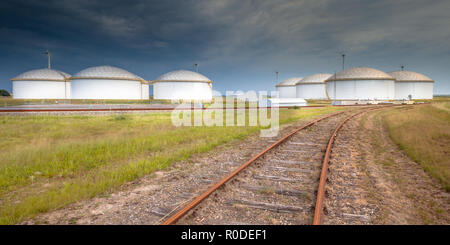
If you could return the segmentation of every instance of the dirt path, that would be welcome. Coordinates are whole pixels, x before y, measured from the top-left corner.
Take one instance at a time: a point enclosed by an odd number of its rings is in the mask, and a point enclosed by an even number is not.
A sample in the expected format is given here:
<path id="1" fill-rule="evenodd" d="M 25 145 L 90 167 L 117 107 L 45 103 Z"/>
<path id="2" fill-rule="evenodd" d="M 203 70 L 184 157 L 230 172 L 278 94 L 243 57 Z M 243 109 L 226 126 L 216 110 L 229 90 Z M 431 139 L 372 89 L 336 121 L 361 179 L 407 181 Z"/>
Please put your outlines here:
<path id="1" fill-rule="evenodd" d="M 363 115 L 345 125 L 336 140 L 331 161 L 326 203 L 328 214 L 325 219 L 325 224 L 450 224 L 450 195 L 444 191 L 439 184 L 424 172 L 420 165 L 410 160 L 391 140 L 381 120 L 380 111 Z M 401 110 L 400 107 L 393 110 Z"/>

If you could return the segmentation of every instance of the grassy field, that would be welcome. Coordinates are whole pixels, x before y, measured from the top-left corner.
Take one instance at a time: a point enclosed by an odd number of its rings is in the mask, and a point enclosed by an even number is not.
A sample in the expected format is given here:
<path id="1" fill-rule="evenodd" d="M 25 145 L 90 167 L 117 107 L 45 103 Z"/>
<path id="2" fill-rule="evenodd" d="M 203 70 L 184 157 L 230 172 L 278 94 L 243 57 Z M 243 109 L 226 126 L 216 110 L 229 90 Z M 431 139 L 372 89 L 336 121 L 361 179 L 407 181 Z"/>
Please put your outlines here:
<path id="1" fill-rule="evenodd" d="M 261 128 L 248 126 L 234 127 L 174 127 L 169 113 L 155 113 L 153 114 L 128 114 L 96 116 L 69 115 L 63 116 L 0 116 L 0 133 L 2 137 L 0 144 L 0 224 L 14 224 L 43 212 L 58 208 L 80 200 L 111 192 L 125 183 L 157 170 L 165 169 L 176 161 L 185 160 L 194 154 L 208 151 L 221 144 L 237 139 L 241 139 L 250 134 L 258 132 Z M 280 124 L 292 122 L 301 119 L 306 119 L 344 109 L 344 108 L 324 107 L 326 108 L 311 108 L 280 110 Z"/>
<path id="2" fill-rule="evenodd" d="M 450 96 L 435 96 L 434 95 L 433 100 L 414 100 L 417 102 L 449 102 L 450 100 Z"/>
<path id="3" fill-rule="evenodd" d="M 426 105 L 417 106 L 407 110 L 402 110 L 402 113 L 392 111 L 384 113 L 383 117 L 391 138 L 410 158 L 421 165 L 425 171 L 442 184 L 446 191 L 450 191 L 450 101 L 446 99 L 446 102 L 435 103 Z"/>

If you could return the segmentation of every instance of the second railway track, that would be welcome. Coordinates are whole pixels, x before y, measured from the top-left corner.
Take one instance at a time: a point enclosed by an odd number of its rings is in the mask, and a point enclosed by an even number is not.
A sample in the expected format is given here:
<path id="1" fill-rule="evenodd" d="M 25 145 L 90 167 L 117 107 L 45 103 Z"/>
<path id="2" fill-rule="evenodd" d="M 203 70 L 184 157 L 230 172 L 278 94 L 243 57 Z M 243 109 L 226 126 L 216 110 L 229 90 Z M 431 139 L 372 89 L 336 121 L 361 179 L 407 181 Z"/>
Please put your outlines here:
<path id="1" fill-rule="evenodd" d="M 372 109 L 367 108 L 358 110 L 350 110 L 326 116 L 306 124 L 300 127 L 283 137 L 242 165 L 183 207 L 175 210 L 161 224 L 280 224 L 321 224 L 322 202 L 325 194 L 326 172 L 334 137 L 342 125 L 352 117 Z"/>

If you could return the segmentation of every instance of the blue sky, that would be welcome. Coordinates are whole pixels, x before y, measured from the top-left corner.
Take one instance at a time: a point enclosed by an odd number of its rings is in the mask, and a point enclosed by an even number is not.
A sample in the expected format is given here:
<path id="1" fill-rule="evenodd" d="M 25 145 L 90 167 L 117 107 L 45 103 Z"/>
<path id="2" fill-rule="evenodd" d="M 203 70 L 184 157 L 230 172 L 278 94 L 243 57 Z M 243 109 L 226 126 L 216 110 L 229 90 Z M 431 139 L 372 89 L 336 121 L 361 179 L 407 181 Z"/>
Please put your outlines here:
<path id="1" fill-rule="evenodd" d="M 166 72 L 177 69 L 193 69 L 193 63 L 199 63 L 199 71 L 214 81 L 214 89 L 223 92 L 227 90 L 274 90 L 275 71 L 279 71 L 280 80 L 296 76 L 305 76 L 315 73 L 333 73 L 341 69 L 341 54 L 346 53 L 346 67 L 367 66 L 383 70 L 387 72 L 397 70 L 404 64 L 405 69 L 423 73 L 435 80 L 435 94 L 450 94 L 450 1 L 390 0 L 369 1 L 341 0 L 280 1 L 276 0 L 236 0 L 218 1 L 210 0 L 122 1 L 72 0 L 44 1 L 2 0 L 0 6 L 0 88 L 11 91 L 11 78 L 30 69 L 44 68 L 48 65 L 44 51 L 48 49 L 52 52 L 52 67 L 73 74 L 80 70 L 91 66 L 110 65 L 121 67 L 146 79 L 151 80 Z"/>

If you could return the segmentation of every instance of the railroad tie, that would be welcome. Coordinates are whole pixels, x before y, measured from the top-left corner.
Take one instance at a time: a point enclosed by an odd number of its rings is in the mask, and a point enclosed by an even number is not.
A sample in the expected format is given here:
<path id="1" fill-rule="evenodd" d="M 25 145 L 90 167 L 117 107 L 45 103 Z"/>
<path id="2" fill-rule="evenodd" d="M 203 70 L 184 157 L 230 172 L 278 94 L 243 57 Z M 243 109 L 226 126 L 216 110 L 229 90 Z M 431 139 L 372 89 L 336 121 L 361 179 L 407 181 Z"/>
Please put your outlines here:
<path id="1" fill-rule="evenodd" d="M 149 211 L 152 214 L 160 217 L 164 217 L 165 216 L 171 212 L 171 209 L 163 207 L 157 207 Z"/>
<path id="2" fill-rule="evenodd" d="M 308 150 L 287 150 L 283 149 L 280 151 L 284 152 L 299 153 L 309 153 L 312 151 Z"/>
<path id="3" fill-rule="evenodd" d="M 299 179 L 287 178 L 279 176 L 261 175 L 253 175 L 253 178 L 258 179 L 263 179 L 275 181 L 288 182 L 305 182 L 305 180 L 303 179 Z"/>
<path id="4" fill-rule="evenodd" d="M 259 202 L 242 199 L 233 199 L 228 201 L 228 204 L 236 206 L 242 205 L 245 206 L 258 209 L 263 209 L 271 211 L 280 212 L 296 212 L 303 211 L 303 207 L 293 206 L 288 206 L 279 204 L 269 203 Z"/>
<path id="5" fill-rule="evenodd" d="M 351 214 L 347 213 L 343 213 L 343 218 L 358 219 L 362 220 L 363 221 L 369 222 L 371 220 L 369 216 L 367 215 Z"/>
<path id="6" fill-rule="evenodd" d="M 289 144 L 296 145 L 311 146 L 323 146 L 324 144 L 311 143 L 299 142 L 289 142 Z"/>
<path id="7" fill-rule="evenodd" d="M 300 191 L 296 190 L 282 189 L 272 189 L 267 187 L 261 186 L 256 186 L 244 185 L 243 188 L 250 191 L 257 192 L 261 194 L 267 193 L 268 194 L 275 193 L 281 195 L 300 197 L 304 197 L 305 193 L 305 192 Z"/>
<path id="8" fill-rule="evenodd" d="M 276 163 L 294 164 L 313 164 L 310 162 L 299 161 L 285 160 L 278 159 L 275 159 L 271 160 L 271 162 Z"/>
<path id="9" fill-rule="evenodd" d="M 306 173 L 310 173 L 313 171 L 310 169 L 292 168 L 289 168 L 274 166 L 269 166 L 264 168 L 264 169 L 271 170 L 275 170 L 289 172 L 295 172 Z"/>

